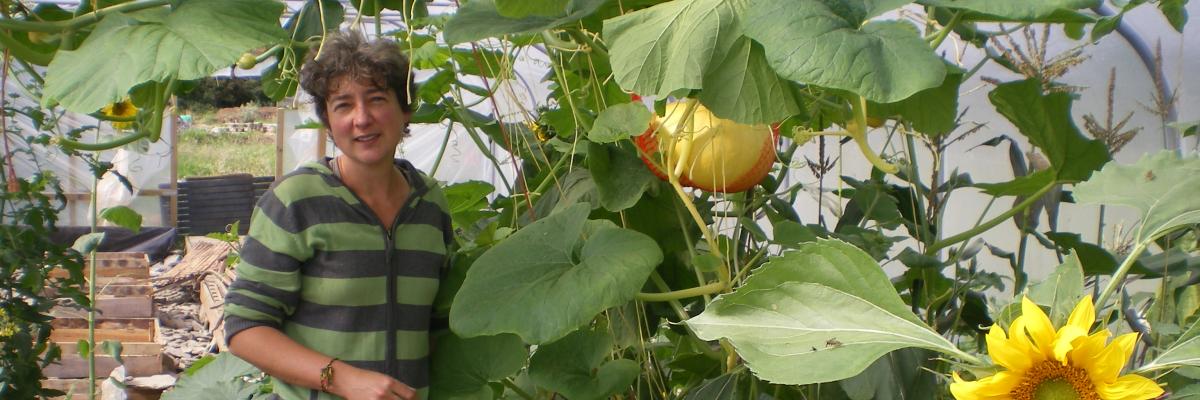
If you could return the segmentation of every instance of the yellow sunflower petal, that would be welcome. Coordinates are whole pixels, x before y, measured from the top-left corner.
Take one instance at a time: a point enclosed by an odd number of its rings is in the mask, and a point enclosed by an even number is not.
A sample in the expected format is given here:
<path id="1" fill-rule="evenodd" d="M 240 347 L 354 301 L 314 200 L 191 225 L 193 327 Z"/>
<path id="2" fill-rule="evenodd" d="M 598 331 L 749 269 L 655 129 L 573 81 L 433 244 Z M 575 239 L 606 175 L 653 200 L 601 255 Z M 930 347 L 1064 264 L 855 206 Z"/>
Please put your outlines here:
<path id="1" fill-rule="evenodd" d="M 1068 355 L 1072 365 L 1078 368 L 1091 371 L 1099 360 L 1100 354 L 1105 347 L 1108 337 L 1112 334 L 1106 329 L 1101 329 L 1100 331 L 1089 336 L 1075 339 L 1073 349 Z"/>
<path id="2" fill-rule="evenodd" d="M 999 325 L 992 325 L 991 331 L 989 330 L 986 338 L 987 340 L 988 354 L 992 357 L 992 361 L 1010 371 L 1018 373 L 1023 373 L 1033 365 L 1028 353 L 1024 351 L 1026 347 L 1022 346 L 1018 343 L 1013 343 L 1004 334 L 1004 329 L 1001 329 Z"/>
<path id="3" fill-rule="evenodd" d="M 1068 325 L 1060 329 L 1057 334 L 1053 344 L 1053 359 L 1057 360 L 1063 365 L 1068 365 L 1068 360 L 1067 354 L 1074 348 L 1074 343 L 1078 338 L 1087 337 L 1087 331 L 1076 326 L 1072 325 Z"/>
<path id="4" fill-rule="evenodd" d="M 1137 334 L 1131 333 L 1123 335 L 1117 337 L 1096 356 L 1094 360 L 1095 364 L 1089 369 L 1089 373 L 1093 380 L 1098 384 L 1115 382 L 1121 370 L 1131 354 L 1136 343 L 1137 338 Z"/>
<path id="5" fill-rule="evenodd" d="M 1025 323 L 1025 329 L 1028 333 L 1042 354 L 1048 355 L 1053 354 L 1053 343 L 1056 336 L 1055 330 L 1048 316 L 1043 312 L 1041 308 L 1026 297 L 1022 297 L 1022 315 L 1017 319 L 1022 319 Z"/>
<path id="6" fill-rule="evenodd" d="M 1119 378 L 1114 383 L 1097 385 L 1096 388 L 1102 399 L 1109 400 L 1143 400 L 1156 398 L 1164 392 L 1153 380 L 1137 375 L 1127 375 Z"/>
<path id="7" fill-rule="evenodd" d="M 1041 352 L 1034 343 L 1032 343 L 1027 332 L 1026 325 L 1026 321 L 1018 317 L 1011 323 L 1008 343 L 1022 353 L 1026 354 L 1030 359 L 1030 365 L 1039 363 L 1046 360 L 1049 355 Z"/>
<path id="8" fill-rule="evenodd" d="M 993 400 L 1008 399 L 1011 391 L 1021 382 L 1021 375 L 1011 373 L 1007 371 L 1003 371 L 988 377 L 969 382 L 961 379 L 957 372 L 953 373 L 954 382 L 950 386 L 950 390 L 955 399 L 962 400 Z"/>
<path id="9" fill-rule="evenodd" d="M 1085 332 L 1090 331 L 1091 326 L 1095 321 L 1095 309 L 1092 300 L 1091 295 L 1086 295 L 1075 307 L 1069 317 L 1067 323 L 1068 326 L 1074 326 L 1080 328 Z"/>

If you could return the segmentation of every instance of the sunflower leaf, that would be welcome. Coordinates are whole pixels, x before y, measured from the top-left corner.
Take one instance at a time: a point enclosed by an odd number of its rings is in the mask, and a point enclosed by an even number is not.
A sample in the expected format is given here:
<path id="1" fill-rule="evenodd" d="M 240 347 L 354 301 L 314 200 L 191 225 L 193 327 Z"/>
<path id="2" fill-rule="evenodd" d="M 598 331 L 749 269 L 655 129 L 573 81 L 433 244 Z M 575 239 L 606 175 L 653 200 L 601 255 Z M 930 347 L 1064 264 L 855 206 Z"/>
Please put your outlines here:
<path id="1" fill-rule="evenodd" d="M 1049 316 L 1055 326 L 1063 326 L 1073 308 L 1083 296 L 1083 274 L 1079 258 L 1074 252 L 1043 281 L 1030 287 L 1028 297 L 1037 304 L 1049 307 L 1050 311 Z"/>
<path id="2" fill-rule="evenodd" d="M 1180 336 L 1178 340 L 1151 362 L 1141 367 L 1138 372 L 1142 372 L 1181 366 L 1189 366 L 1200 367 L 1200 320 L 1196 320 L 1189 329 Z"/>
<path id="3" fill-rule="evenodd" d="M 720 296 L 710 304 L 702 314 L 686 322 L 702 340 L 728 338 L 753 372 L 761 379 L 780 384 L 804 384 L 833 381 L 857 375 L 886 353 L 900 348 L 917 347 L 953 354 L 962 354 L 954 345 L 922 323 L 905 305 L 878 264 L 866 253 L 845 242 L 824 239 L 800 245 L 799 249 L 776 258 L 759 269 L 734 293 Z M 821 365 L 823 368 L 796 368 L 797 365 Z"/>
<path id="4" fill-rule="evenodd" d="M 1194 199 L 1200 198 L 1200 157 L 1181 158 L 1172 151 L 1166 150 L 1156 154 L 1144 156 L 1133 165 L 1108 164 L 1085 182 L 1076 185 L 1073 195 L 1077 202 L 1084 204 L 1122 205 L 1136 208 L 1142 216 L 1141 223 L 1135 233 L 1136 244 L 1144 244 L 1179 228 L 1200 222 L 1200 203 Z"/>

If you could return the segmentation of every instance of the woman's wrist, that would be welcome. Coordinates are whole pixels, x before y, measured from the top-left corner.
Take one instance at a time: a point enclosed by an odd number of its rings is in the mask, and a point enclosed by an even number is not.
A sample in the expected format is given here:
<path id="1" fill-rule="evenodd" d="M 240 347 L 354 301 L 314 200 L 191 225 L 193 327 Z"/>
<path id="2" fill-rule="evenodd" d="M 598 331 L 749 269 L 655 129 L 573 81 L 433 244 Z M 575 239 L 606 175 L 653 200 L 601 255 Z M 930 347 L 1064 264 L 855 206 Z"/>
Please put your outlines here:
<path id="1" fill-rule="evenodd" d="M 329 360 L 320 371 L 319 380 L 319 390 L 326 393 L 331 393 L 332 388 L 335 375 L 334 365 L 339 359 L 335 357 Z"/>

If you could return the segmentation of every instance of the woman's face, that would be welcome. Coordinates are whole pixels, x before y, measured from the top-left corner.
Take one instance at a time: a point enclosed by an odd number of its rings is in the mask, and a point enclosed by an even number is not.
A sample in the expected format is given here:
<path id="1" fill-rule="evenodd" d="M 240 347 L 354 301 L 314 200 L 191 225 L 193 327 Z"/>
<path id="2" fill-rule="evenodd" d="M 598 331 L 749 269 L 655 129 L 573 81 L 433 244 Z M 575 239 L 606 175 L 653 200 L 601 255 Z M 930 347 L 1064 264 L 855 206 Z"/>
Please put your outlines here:
<path id="1" fill-rule="evenodd" d="M 338 79 L 326 100 L 326 107 L 331 137 L 335 144 L 350 161 L 366 166 L 391 165 L 397 147 L 404 135 L 411 116 L 400 108 L 400 104 L 393 91 L 343 77 Z"/>

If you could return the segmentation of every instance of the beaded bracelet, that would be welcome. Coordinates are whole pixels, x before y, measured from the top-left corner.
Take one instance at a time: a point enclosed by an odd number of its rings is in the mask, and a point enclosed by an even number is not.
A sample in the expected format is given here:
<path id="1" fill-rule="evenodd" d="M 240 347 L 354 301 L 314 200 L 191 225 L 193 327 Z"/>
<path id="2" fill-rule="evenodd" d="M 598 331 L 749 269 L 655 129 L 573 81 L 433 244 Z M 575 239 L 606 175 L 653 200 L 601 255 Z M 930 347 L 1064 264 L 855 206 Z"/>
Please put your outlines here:
<path id="1" fill-rule="evenodd" d="M 329 387 L 333 379 L 334 375 L 333 363 L 340 359 L 335 357 L 330 360 L 322 369 L 320 373 L 320 389 L 322 392 L 329 393 Z"/>

